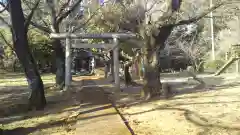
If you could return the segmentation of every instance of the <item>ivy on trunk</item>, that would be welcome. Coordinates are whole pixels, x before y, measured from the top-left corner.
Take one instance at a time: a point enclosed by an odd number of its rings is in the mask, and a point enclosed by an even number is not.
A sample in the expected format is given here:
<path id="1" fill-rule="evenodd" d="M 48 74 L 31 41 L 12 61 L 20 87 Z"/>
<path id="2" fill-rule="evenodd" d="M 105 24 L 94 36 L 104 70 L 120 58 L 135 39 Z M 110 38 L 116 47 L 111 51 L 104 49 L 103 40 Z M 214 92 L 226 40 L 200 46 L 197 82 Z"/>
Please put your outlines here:
<path id="1" fill-rule="evenodd" d="M 159 68 L 160 70 L 159 54 L 160 50 L 164 49 L 165 47 L 165 41 L 167 40 L 171 33 L 174 27 L 174 25 L 164 25 L 157 29 L 154 27 L 149 30 L 149 32 L 145 30 L 144 30 L 143 34 L 145 34 L 143 36 L 145 40 L 145 50 L 144 61 L 145 73 L 144 71 L 145 84 L 143 89 L 145 98 L 147 99 L 152 98 L 152 97 L 161 95 L 162 85 L 160 81 L 160 73 Z"/>
<path id="2" fill-rule="evenodd" d="M 65 57 L 63 48 L 61 43 L 60 40 L 55 39 L 55 41 L 54 39 L 52 43 L 54 50 L 55 60 L 55 64 L 54 64 L 56 68 L 55 72 L 56 76 L 56 86 L 61 89 L 63 89 L 63 88 L 65 84 Z"/>

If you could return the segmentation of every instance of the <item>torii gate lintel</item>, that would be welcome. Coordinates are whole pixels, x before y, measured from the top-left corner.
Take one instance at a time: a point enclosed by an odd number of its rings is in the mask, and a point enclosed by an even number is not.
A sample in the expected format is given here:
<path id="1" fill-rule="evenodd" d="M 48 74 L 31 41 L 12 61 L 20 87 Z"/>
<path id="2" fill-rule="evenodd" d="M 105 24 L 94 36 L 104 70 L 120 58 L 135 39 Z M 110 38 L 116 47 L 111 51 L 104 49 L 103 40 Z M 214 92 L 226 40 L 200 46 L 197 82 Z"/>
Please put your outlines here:
<path id="1" fill-rule="evenodd" d="M 131 33 L 92 33 L 94 34 L 86 33 L 51 33 L 50 36 L 50 38 L 57 39 L 66 39 L 65 54 L 65 88 L 63 89 L 67 90 L 70 87 L 72 79 L 71 70 L 71 48 L 81 48 L 81 44 L 79 44 L 79 47 L 76 43 L 74 46 L 72 46 L 71 39 L 113 39 L 113 44 L 112 42 L 114 65 L 114 74 L 115 86 L 116 90 L 120 90 L 120 86 L 119 67 L 119 49 L 118 45 L 119 43 L 119 39 L 123 39 L 136 38 L 136 35 Z M 89 44 L 84 44 L 85 48 L 88 46 L 88 48 L 93 48 L 97 46 L 95 43 L 95 45 Z M 101 44 L 102 47 L 107 46 L 109 46 L 109 44 L 103 45 L 105 44 Z"/>

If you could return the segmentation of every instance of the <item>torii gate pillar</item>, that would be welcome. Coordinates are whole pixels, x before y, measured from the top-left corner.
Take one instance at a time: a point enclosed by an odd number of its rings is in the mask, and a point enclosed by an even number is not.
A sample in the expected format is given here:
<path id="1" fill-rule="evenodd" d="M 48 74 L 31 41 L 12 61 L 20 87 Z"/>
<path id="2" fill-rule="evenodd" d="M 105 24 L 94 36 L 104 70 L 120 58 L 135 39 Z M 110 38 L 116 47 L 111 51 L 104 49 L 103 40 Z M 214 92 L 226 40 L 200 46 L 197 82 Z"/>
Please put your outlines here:
<path id="1" fill-rule="evenodd" d="M 64 90 L 68 90 L 70 85 L 71 85 L 72 78 L 71 69 L 72 65 L 71 67 L 72 63 L 70 62 L 72 62 L 71 51 L 71 41 L 70 37 L 67 37 L 66 39 L 65 54 L 65 85 Z"/>
<path id="2" fill-rule="evenodd" d="M 113 60 L 114 66 L 114 78 L 116 91 L 119 91 L 120 89 L 120 84 L 119 69 L 119 53 L 118 38 L 116 37 L 113 38 L 113 43 L 115 47 L 113 50 L 113 58 L 114 62 Z"/>

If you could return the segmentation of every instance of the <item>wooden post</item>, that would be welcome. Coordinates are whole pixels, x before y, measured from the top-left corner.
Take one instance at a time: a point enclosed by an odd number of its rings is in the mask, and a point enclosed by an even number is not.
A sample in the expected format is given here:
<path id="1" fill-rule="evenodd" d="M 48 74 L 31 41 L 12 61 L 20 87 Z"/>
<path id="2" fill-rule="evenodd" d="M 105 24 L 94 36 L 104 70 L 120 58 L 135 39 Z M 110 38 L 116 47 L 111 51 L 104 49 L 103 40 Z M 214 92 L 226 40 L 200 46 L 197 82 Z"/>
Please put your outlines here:
<path id="1" fill-rule="evenodd" d="M 118 41 L 118 37 L 114 37 L 113 39 L 113 43 L 114 45 L 112 46 L 116 46 L 113 51 L 113 57 L 114 63 L 113 61 L 114 65 L 114 75 L 115 85 L 116 91 L 120 91 L 120 84 L 119 69 L 119 52 Z"/>
<path id="2" fill-rule="evenodd" d="M 68 90 L 68 89 L 71 84 L 72 77 L 71 72 L 71 67 L 72 63 L 70 62 L 72 62 L 71 57 L 71 41 L 70 37 L 67 37 L 66 39 L 65 54 L 65 88 L 63 89 L 67 90 Z"/>

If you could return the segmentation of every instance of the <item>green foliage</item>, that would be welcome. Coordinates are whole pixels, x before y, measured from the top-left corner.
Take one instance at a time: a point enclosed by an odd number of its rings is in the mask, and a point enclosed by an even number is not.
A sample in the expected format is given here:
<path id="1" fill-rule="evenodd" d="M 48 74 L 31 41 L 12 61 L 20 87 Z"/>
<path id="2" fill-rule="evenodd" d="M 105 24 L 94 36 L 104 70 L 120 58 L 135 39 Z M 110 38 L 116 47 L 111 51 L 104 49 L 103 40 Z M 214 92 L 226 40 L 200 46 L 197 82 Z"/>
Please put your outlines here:
<path id="1" fill-rule="evenodd" d="M 32 29 L 28 31 L 29 46 L 35 59 L 37 64 L 38 64 L 39 68 L 44 68 L 48 65 L 46 64 L 50 64 L 52 59 L 52 52 L 53 52 L 49 37 L 44 35 L 44 34 L 39 31 L 35 29 Z M 22 71 L 22 68 L 13 50 L 12 49 L 12 41 L 11 32 L 6 29 L 1 29 L 0 31 L 4 36 L 4 37 L 7 42 L 7 44 L 1 37 L 0 40 L 1 44 L 3 44 L 4 50 L 4 57 L 2 61 L 3 65 L 4 68 L 9 71 Z"/>
<path id="2" fill-rule="evenodd" d="M 48 36 L 46 36 L 42 33 L 39 31 L 35 29 L 31 29 L 33 30 L 29 30 L 28 35 L 29 41 L 29 45 L 36 62 L 40 67 L 38 68 L 43 68 L 47 66 L 47 64 L 50 64 L 53 56 L 53 49 L 51 43 L 50 45 L 50 40 Z"/>
<path id="3" fill-rule="evenodd" d="M 12 49 L 12 36 L 10 31 L 8 30 L 10 29 L 2 28 L 0 30 L 2 36 L 0 36 L 0 44 L 2 44 L 4 49 L 4 56 L 8 58 L 12 57 L 14 55 L 14 51 Z"/>
<path id="4" fill-rule="evenodd" d="M 126 43 L 122 43 L 120 47 L 123 51 L 125 53 L 130 56 L 134 56 L 135 55 L 130 47 L 129 48 L 130 45 Z"/>
<path id="5" fill-rule="evenodd" d="M 209 60 L 211 61 L 206 61 L 204 65 L 204 68 L 207 69 L 216 71 L 217 70 L 221 68 L 225 63 L 225 61 L 223 60 Z"/>
<path id="6" fill-rule="evenodd" d="M 12 42 L 12 36 L 10 31 L 8 30 L 10 29 L 5 28 L 1 28 L 0 30 L 1 34 L 0 39 L 0 43 L 3 47 L 3 49 L 4 53 L 2 58 L 1 61 L 0 65 L 2 69 L 5 69 L 7 71 L 20 71 L 16 69 L 21 69 L 18 67 L 21 67 L 14 52 Z"/>
<path id="7" fill-rule="evenodd" d="M 117 32 L 121 29 L 128 27 L 128 28 L 133 29 L 137 28 L 136 20 L 137 21 L 139 21 L 140 17 L 137 13 L 135 15 L 134 10 L 135 9 L 136 11 L 136 8 L 132 7 L 125 3 L 112 3 L 111 2 L 104 4 L 106 5 L 97 10 L 97 15 L 96 15 L 92 18 L 87 26 L 87 32 L 92 33 L 101 33 L 106 32 L 104 33 L 111 32 Z M 132 44 L 121 40 L 120 43 L 120 47 L 124 52 L 125 53 L 131 56 L 133 56 L 134 55 L 132 51 Z M 106 41 L 107 40 L 97 39 L 93 39 L 88 41 L 91 43 L 94 43 Z M 90 8 L 90 16 L 95 12 L 97 8 L 100 8 L 98 6 L 94 6 Z"/>
<path id="8" fill-rule="evenodd" d="M 118 23 L 119 25 L 121 21 L 123 16 L 123 11 L 122 13 L 123 8 L 119 5 L 121 4 L 114 4 L 110 3 L 112 4 L 105 4 L 107 5 L 103 7 L 99 9 L 98 9 L 99 7 L 98 6 L 94 6 L 90 7 L 90 16 L 96 12 L 97 12 L 97 15 L 93 16 L 93 18 L 92 18 L 87 26 L 86 32 L 91 33 L 95 33 L 112 32 L 116 32 L 118 29 Z M 104 40 L 100 39 L 90 39 L 89 42 L 92 43 L 102 42 Z M 85 17 L 87 17 L 86 15 Z"/>
<path id="9" fill-rule="evenodd" d="M 118 28 L 118 24 L 120 24 L 123 20 L 124 14 L 123 10 L 124 10 L 121 4 L 115 4 L 109 3 L 111 4 L 105 4 L 107 5 L 103 7 L 98 11 L 98 15 L 94 16 L 92 20 L 91 18 L 91 25 L 89 26 L 89 30 L 92 31 L 92 30 L 100 32 L 116 32 L 116 31 Z M 92 10 L 94 10 L 93 8 Z"/>

